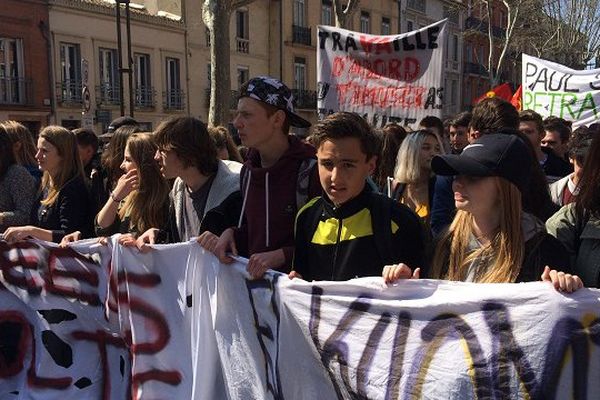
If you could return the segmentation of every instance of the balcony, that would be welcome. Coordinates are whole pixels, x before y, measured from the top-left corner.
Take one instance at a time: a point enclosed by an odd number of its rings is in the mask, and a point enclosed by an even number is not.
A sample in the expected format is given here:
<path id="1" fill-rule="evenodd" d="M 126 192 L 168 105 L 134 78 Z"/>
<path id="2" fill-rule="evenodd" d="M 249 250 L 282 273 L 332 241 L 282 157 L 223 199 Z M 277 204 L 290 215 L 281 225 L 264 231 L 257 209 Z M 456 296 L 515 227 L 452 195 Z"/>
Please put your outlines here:
<path id="1" fill-rule="evenodd" d="M 465 62 L 464 65 L 464 73 L 467 74 L 472 74 L 484 76 L 488 76 L 488 72 L 484 66 L 482 64 L 470 62 Z"/>
<path id="2" fill-rule="evenodd" d="M 57 84 L 57 95 L 58 103 L 64 106 L 81 106 L 82 102 L 82 82 L 69 80 Z"/>
<path id="3" fill-rule="evenodd" d="M 293 37 L 292 39 L 293 43 L 303 44 L 304 45 L 311 46 L 311 28 L 309 27 L 300 26 L 296 25 L 292 25 L 293 31 Z"/>
<path id="4" fill-rule="evenodd" d="M 135 108 L 141 108 L 150 109 L 155 107 L 155 92 L 152 86 L 142 86 L 134 89 Z"/>
<path id="5" fill-rule="evenodd" d="M 0 79 L 0 105 L 30 105 L 32 98 L 32 81 L 24 78 L 11 78 L 5 77 Z"/>
<path id="6" fill-rule="evenodd" d="M 488 33 L 488 23 L 477 18 L 473 17 L 468 17 L 465 21 L 465 30 L 476 30 L 487 35 Z M 505 37 L 506 31 L 504 28 L 496 26 L 492 26 L 492 32 L 493 36 L 499 39 L 503 39 Z"/>
<path id="7" fill-rule="evenodd" d="M 295 107 L 299 109 L 307 109 L 316 110 L 317 106 L 317 96 L 316 91 L 303 90 L 293 89 L 292 92 L 295 102 Z"/>
<path id="8" fill-rule="evenodd" d="M 237 48 L 237 52 L 244 53 L 249 53 L 249 39 L 248 39 L 237 37 L 236 40 Z"/>
<path id="9" fill-rule="evenodd" d="M 111 83 L 113 84 L 103 84 L 96 87 L 96 97 L 98 105 L 109 106 L 115 106 L 120 105 L 120 88 L 118 84 Z"/>
<path id="10" fill-rule="evenodd" d="M 171 111 L 176 111 L 183 110 L 185 106 L 184 100 L 185 98 L 185 94 L 183 90 L 179 89 L 171 89 L 163 92 L 163 109 Z"/>

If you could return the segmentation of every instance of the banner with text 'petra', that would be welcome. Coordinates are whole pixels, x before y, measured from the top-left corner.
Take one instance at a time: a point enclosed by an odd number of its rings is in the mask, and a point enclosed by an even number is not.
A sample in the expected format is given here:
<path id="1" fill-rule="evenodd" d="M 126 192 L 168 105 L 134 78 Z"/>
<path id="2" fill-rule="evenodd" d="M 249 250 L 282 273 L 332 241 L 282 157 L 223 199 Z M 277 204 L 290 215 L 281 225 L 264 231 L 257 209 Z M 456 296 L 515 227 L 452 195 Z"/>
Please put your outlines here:
<path id="1" fill-rule="evenodd" d="M 368 399 L 594 399 L 600 391 L 600 290 L 584 289 L 568 296 L 555 291 L 549 283 L 503 284 L 476 284 L 413 279 L 386 286 L 380 277 L 356 279 L 346 282 L 308 282 L 269 272 L 263 279 L 249 280 L 243 259 L 232 265 L 222 265 L 195 242 L 158 246 L 146 255 L 118 245 L 114 236 L 107 247 L 87 240 L 65 250 L 45 242 L 0 243 L 0 399 L 120 400 L 125 399 Z"/>
<path id="2" fill-rule="evenodd" d="M 530 109 L 535 111 L 544 117 L 555 116 L 573 121 L 573 127 L 576 128 L 581 125 L 587 125 L 597 122 L 600 118 L 600 69 L 588 70 L 574 70 L 560 64 L 523 54 L 522 61 L 522 110 Z"/>
<path id="3" fill-rule="evenodd" d="M 356 32 L 329 26 L 318 26 L 317 71 L 318 88 L 317 93 L 319 119 L 337 111 L 351 111 L 364 116 L 371 125 L 380 127 L 392 121 L 403 125 L 416 125 L 424 116 L 431 115 L 441 117 L 444 104 L 443 77 L 444 50 L 446 31 L 446 19 L 412 32 L 395 35 L 378 36 Z"/>

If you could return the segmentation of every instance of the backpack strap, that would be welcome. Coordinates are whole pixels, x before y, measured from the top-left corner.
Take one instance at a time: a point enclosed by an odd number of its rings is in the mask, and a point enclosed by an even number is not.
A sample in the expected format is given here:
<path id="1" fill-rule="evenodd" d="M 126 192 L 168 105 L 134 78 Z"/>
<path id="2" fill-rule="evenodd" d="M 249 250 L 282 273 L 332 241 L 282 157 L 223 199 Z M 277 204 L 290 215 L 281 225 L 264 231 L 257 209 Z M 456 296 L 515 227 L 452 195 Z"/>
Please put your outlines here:
<path id="1" fill-rule="evenodd" d="M 311 173 L 316 164 L 317 160 L 313 158 L 307 158 L 301 162 L 298 172 L 297 176 L 296 193 L 296 200 L 297 210 L 300 210 L 308 201 L 309 190 L 310 180 Z"/>

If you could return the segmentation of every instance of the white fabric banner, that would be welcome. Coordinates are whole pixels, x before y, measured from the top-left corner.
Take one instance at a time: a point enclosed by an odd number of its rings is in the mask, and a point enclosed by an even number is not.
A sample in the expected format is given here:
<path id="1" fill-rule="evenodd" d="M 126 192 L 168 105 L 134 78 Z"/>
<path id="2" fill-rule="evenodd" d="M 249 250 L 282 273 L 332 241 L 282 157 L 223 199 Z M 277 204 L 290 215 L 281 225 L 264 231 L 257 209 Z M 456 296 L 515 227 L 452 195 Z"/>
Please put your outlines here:
<path id="1" fill-rule="evenodd" d="M 545 117 L 550 116 L 557 116 L 573 122 L 573 127 L 595 123 L 600 120 L 600 69 L 588 70 L 574 70 L 560 64 L 523 54 L 522 59 L 522 106 L 524 110 L 529 109 L 533 110 Z"/>
<path id="2" fill-rule="evenodd" d="M 507 284 L 474 284 L 426 280 L 402 281 L 387 288 L 379 277 L 340 282 L 307 283 L 274 272 L 259 280 L 249 280 L 242 261 L 225 267 L 193 242 L 157 247 L 147 255 L 115 245 L 110 259 L 109 248 L 86 241 L 74 246 L 82 255 L 41 242 L 25 242 L 12 247 L 0 241 L 0 399 L 227 399 L 312 399 L 349 398 L 402 399 L 528 398 L 532 399 L 593 398 L 600 390 L 600 290 L 584 289 L 570 295 L 560 294 L 547 283 Z"/>
<path id="3" fill-rule="evenodd" d="M 444 52 L 446 36 L 446 19 L 412 32 L 395 35 L 380 36 L 360 33 L 329 26 L 318 26 L 317 70 L 317 84 L 318 113 L 320 119 L 336 111 L 350 111 L 363 115 L 372 126 L 380 127 L 390 122 L 414 126 L 425 116 L 432 115 L 441 118 L 444 104 L 443 77 Z"/>

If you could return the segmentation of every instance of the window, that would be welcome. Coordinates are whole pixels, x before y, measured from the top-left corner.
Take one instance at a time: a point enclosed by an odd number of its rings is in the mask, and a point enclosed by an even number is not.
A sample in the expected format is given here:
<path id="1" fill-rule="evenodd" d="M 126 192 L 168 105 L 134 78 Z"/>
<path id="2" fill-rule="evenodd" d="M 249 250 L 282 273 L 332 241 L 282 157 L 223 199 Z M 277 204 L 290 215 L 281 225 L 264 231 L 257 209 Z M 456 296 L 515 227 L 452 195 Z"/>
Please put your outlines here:
<path id="1" fill-rule="evenodd" d="M 208 47 L 212 46 L 211 45 L 210 36 L 210 30 L 207 28 L 205 28 L 206 45 Z"/>
<path id="2" fill-rule="evenodd" d="M 406 23 L 407 28 L 406 29 L 407 32 L 410 32 L 414 30 L 414 25 L 413 21 L 407 20 Z"/>
<path id="3" fill-rule="evenodd" d="M 237 51 L 243 53 L 249 53 L 249 25 L 248 10 L 236 10 L 236 33 Z"/>
<path id="4" fill-rule="evenodd" d="M 61 99 L 60 97 L 61 102 L 68 103 L 73 102 L 80 103 L 82 100 L 81 96 L 82 90 L 81 62 L 80 45 L 71 43 L 60 43 L 61 82 Z"/>
<path id="5" fill-rule="evenodd" d="M 456 106 L 458 101 L 457 102 L 458 94 L 458 81 L 454 80 L 451 80 L 450 101 L 450 105 L 452 106 Z"/>
<path id="6" fill-rule="evenodd" d="M 0 38 L 0 104 L 21 104 L 25 103 L 25 83 L 23 67 L 23 58 L 22 43 L 21 39 L 7 38 Z"/>
<path id="7" fill-rule="evenodd" d="M 151 78 L 150 56 L 147 54 L 135 53 L 134 56 L 135 68 L 134 72 L 135 86 L 135 104 L 139 107 L 154 107 L 153 96 L 153 92 Z"/>
<path id="8" fill-rule="evenodd" d="M 470 81 L 466 84 L 465 99 L 462 101 L 467 104 L 465 105 L 470 105 L 472 100 L 472 84 Z"/>
<path id="9" fill-rule="evenodd" d="M 466 62 L 472 63 L 473 61 L 473 54 L 471 44 L 467 43 L 466 45 L 465 43 Z"/>
<path id="10" fill-rule="evenodd" d="M 168 109 L 183 109 L 183 93 L 181 89 L 180 78 L 180 60 L 176 58 L 166 57 L 166 85 L 165 108 Z"/>
<path id="11" fill-rule="evenodd" d="M 370 33 L 370 16 L 369 12 L 363 11 L 361 11 L 360 18 L 360 31 L 363 33 Z"/>
<path id="12" fill-rule="evenodd" d="M 297 26 L 304 27 L 306 26 L 305 15 L 306 11 L 305 10 L 305 0 L 293 0 L 293 24 Z"/>
<path id="13" fill-rule="evenodd" d="M 300 91 L 304 91 L 306 88 L 306 62 L 305 58 L 301 57 L 295 57 L 294 62 L 294 89 Z"/>
<path id="14" fill-rule="evenodd" d="M 418 11 L 424 13 L 426 13 L 426 0 L 407 0 L 407 8 Z"/>
<path id="15" fill-rule="evenodd" d="M 451 51 L 449 55 L 452 61 L 456 63 L 459 61 L 459 38 L 457 34 L 452 34 L 451 37 L 452 38 L 451 43 Z"/>
<path id="16" fill-rule="evenodd" d="M 391 24 L 390 19 L 386 17 L 382 17 L 381 30 L 381 34 L 384 35 L 390 35 L 391 33 Z"/>
<path id="17" fill-rule="evenodd" d="M 115 49 L 99 48 L 99 67 L 100 77 L 99 82 L 100 100 L 102 103 L 113 104 L 119 104 L 120 100 L 118 65 L 117 64 L 117 52 Z"/>
<path id="18" fill-rule="evenodd" d="M 321 10 L 321 24 L 324 25 L 333 25 L 333 10 L 331 0 L 324 0 L 322 1 Z"/>
<path id="19" fill-rule="evenodd" d="M 249 80 L 249 68 L 246 66 L 237 66 L 237 77 L 238 91 L 241 87 L 241 86 Z"/>

